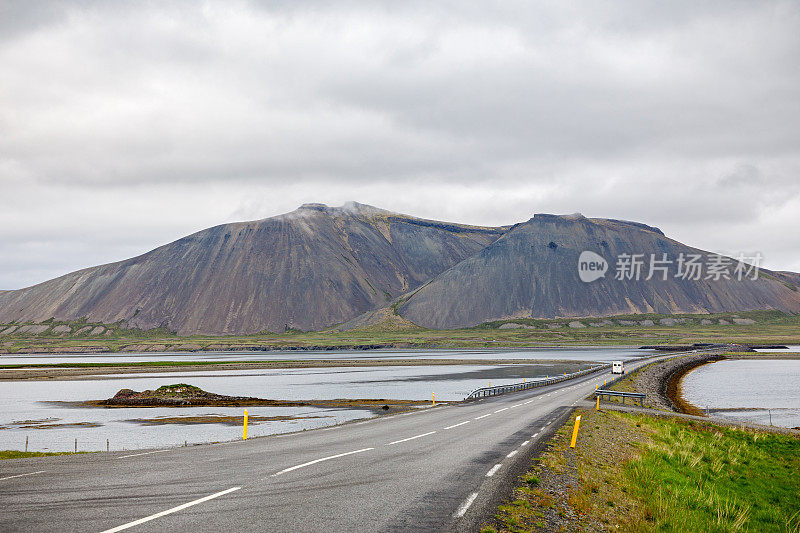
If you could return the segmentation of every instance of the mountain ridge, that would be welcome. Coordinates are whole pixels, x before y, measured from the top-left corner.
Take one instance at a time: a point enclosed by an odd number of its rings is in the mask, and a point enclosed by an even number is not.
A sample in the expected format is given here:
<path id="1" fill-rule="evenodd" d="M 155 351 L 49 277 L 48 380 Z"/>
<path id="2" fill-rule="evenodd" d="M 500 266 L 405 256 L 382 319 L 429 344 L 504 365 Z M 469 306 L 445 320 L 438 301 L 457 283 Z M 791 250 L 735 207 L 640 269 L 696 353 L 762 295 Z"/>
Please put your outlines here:
<path id="1" fill-rule="evenodd" d="M 754 283 L 656 280 L 615 283 L 609 276 L 587 284 L 578 279 L 578 254 L 587 249 L 602 255 L 613 269 L 615 256 L 628 253 L 698 253 L 707 259 L 711 254 L 674 241 L 657 228 L 638 222 L 541 213 L 522 223 L 497 227 L 477 226 L 414 217 L 355 202 L 336 207 L 313 203 L 274 217 L 218 225 L 191 234 L 130 259 L 82 269 L 24 289 L 0 292 L 0 322 L 79 318 L 146 329 L 163 326 L 182 334 L 245 334 L 289 329 L 320 330 L 340 324 L 368 324 L 387 317 L 385 309 L 390 306 L 401 320 L 394 322 L 432 328 L 458 328 L 504 318 L 545 318 L 614 315 L 624 313 L 701 313 L 766 309 L 800 312 L 800 294 L 797 290 L 798 273 L 764 271 L 764 279 Z"/>

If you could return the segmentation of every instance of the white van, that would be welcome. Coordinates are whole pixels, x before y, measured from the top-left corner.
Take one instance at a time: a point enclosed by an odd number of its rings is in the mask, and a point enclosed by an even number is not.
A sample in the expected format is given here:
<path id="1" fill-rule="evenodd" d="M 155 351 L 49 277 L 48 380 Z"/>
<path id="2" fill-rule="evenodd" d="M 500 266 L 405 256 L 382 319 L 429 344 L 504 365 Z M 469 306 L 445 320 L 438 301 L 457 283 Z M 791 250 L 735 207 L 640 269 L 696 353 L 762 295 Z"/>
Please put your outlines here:
<path id="1" fill-rule="evenodd" d="M 613 361 L 612 364 L 612 374 L 624 374 L 624 370 L 623 363 L 622 361 Z"/>

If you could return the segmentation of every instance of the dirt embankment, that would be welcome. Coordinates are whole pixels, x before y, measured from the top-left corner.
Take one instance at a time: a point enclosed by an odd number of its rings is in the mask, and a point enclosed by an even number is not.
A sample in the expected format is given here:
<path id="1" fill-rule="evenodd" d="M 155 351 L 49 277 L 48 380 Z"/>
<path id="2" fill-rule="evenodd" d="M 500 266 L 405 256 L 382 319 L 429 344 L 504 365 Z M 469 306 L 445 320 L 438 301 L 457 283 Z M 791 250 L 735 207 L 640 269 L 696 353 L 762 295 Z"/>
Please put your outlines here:
<path id="1" fill-rule="evenodd" d="M 680 357 L 661 362 L 654 363 L 642 369 L 632 377 L 633 387 L 637 392 L 641 392 L 647 394 L 647 401 L 653 408 L 695 414 L 701 414 L 695 407 L 681 399 L 680 392 L 680 382 L 684 375 L 699 366 L 726 358 L 720 352 L 696 354 Z"/>

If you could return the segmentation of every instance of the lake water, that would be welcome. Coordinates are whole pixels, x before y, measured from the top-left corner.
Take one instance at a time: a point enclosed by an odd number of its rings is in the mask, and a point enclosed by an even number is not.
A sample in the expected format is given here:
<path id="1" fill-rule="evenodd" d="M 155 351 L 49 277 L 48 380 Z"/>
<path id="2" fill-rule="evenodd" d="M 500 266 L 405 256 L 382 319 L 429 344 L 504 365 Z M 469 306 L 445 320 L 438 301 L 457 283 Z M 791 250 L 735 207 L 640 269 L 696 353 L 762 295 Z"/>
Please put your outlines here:
<path id="1" fill-rule="evenodd" d="M 781 348 L 759 349 L 754 350 L 757 352 L 770 352 L 787 353 L 791 352 L 792 353 L 796 353 L 800 352 L 800 345 L 786 345 L 786 348 Z"/>
<path id="2" fill-rule="evenodd" d="M 731 419 L 769 425 L 771 420 L 772 425 L 788 427 L 800 427 L 800 360 L 724 360 L 701 366 L 684 377 L 683 382 L 683 395 L 689 402 L 703 409 L 708 407 L 713 415 Z"/>
<path id="3" fill-rule="evenodd" d="M 62 354 L 6 355 L 0 356 L 0 364 L 43 364 L 59 362 L 72 363 L 86 363 L 166 361 L 182 360 L 191 361 L 213 361 L 226 362 L 247 361 L 345 359 L 379 360 L 384 359 L 520 359 L 542 360 L 546 359 L 609 362 L 613 360 L 627 360 L 652 355 L 653 351 L 626 347 L 576 348 L 551 348 L 476 350 L 375 350 L 296 351 L 292 350 L 256 352 L 203 352 L 123 353 L 94 355 L 90 354 Z"/>
<path id="4" fill-rule="evenodd" d="M 429 400 L 435 392 L 437 400 L 461 400 L 474 390 L 483 386 L 508 384 L 571 372 L 587 367 L 586 363 L 550 364 L 482 365 L 383 367 L 357 367 L 180 372 L 111 375 L 96 379 L 0 382 L 0 449 L 24 449 L 26 435 L 29 440 L 29 451 L 70 451 L 77 437 L 79 450 L 105 450 L 107 438 L 112 450 L 183 445 L 184 441 L 191 443 L 223 441 L 240 438 L 242 428 L 221 423 L 147 425 L 134 421 L 143 418 L 205 416 L 242 416 L 242 408 L 199 407 L 189 408 L 98 408 L 70 407 L 49 402 L 94 400 L 109 398 L 122 388 L 137 390 L 154 389 L 167 384 L 185 382 L 219 394 L 290 400 L 352 398 Z M 250 436 L 266 435 L 334 425 L 345 421 L 375 416 L 371 411 L 362 409 L 332 409 L 297 407 L 249 407 L 250 416 L 291 416 L 299 419 L 251 423 L 248 431 Z"/>

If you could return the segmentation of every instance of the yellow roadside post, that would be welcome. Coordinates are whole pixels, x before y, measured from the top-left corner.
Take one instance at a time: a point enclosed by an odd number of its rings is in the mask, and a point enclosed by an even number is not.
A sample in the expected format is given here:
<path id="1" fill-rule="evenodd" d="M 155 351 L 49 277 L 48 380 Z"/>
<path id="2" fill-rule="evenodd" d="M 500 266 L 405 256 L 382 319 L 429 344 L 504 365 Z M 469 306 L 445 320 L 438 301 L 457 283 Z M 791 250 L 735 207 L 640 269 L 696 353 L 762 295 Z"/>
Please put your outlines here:
<path id="1" fill-rule="evenodd" d="M 244 411 L 243 424 L 243 440 L 247 440 L 247 435 L 248 415 L 248 411 L 246 410 Z"/>
<path id="2" fill-rule="evenodd" d="M 433 392 L 432 395 L 432 407 L 435 407 L 435 392 Z"/>
<path id="3" fill-rule="evenodd" d="M 576 417 L 575 422 L 574 429 L 570 446 L 571 448 L 575 448 L 578 433 L 580 424 L 581 417 L 580 415 Z"/>
<path id="4" fill-rule="evenodd" d="M 598 394 L 597 399 L 596 406 L 596 410 L 599 411 L 599 402 L 600 398 Z"/>

